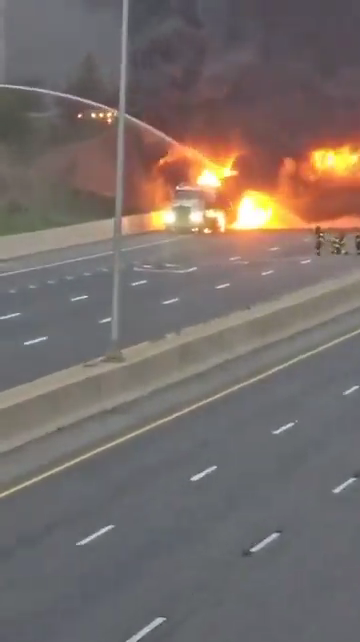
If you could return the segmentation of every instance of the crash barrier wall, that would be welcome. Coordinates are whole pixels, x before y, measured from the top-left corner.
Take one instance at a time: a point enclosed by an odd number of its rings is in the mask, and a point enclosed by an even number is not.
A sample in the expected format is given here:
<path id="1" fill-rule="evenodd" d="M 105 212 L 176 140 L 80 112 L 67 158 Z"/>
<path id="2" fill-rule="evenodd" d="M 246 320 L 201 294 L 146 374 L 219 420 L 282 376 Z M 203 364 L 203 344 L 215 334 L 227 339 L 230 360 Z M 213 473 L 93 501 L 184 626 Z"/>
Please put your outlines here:
<path id="1" fill-rule="evenodd" d="M 77 366 L 7 391 L 0 394 L 0 451 L 5 451 L 36 438 L 132 400 L 228 360 L 315 326 L 336 316 L 360 307 L 360 271 L 348 277 L 302 290 L 267 304 L 262 304 L 250 310 L 236 313 L 202 324 L 185 329 L 177 335 L 171 335 L 159 341 L 145 343 L 125 350 L 125 362 L 121 364 L 98 362 Z"/>
<path id="2" fill-rule="evenodd" d="M 113 235 L 114 221 L 110 220 L 99 221 L 28 233 L 19 234 L 0 237 L 0 260 L 8 260 L 41 252 L 68 248 L 111 239 Z M 140 234 L 163 229 L 160 212 L 154 212 L 147 214 L 141 214 L 123 217 L 123 235 L 129 235 Z"/>
<path id="3" fill-rule="evenodd" d="M 189 376 L 203 371 L 212 366 L 307 329 L 360 306 L 360 271 L 348 277 L 302 290 L 267 304 L 262 304 L 250 310 L 236 313 L 209 322 L 185 329 L 179 335 L 171 335 L 159 341 L 145 343 L 125 350 L 125 363 L 115 364 L 100 362 L 74 367 L 0 394 L 0 450 L 4 451 L 114 407 Z"/>

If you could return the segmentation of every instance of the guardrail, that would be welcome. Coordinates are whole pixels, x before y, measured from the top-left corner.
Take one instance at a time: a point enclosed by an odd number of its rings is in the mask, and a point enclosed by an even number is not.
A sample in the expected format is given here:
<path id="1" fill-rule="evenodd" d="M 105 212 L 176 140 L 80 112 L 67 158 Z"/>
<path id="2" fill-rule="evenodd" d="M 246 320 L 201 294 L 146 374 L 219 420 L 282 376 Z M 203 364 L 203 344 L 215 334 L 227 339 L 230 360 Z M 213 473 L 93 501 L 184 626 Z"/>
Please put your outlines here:
<path id="1" fill-rule="evenodd" d="M 105 220 L 33 232 L 0 237 L 0 260 L 3 261 L 39 253 L 44 251 L 59 250 L 68 248 L 111 239 L 113 234 L 113 219 Z M 123 218 L 123 235 L 132 235 L 163 230 L 161 213 L 157 212 L 128 216 Z"/>

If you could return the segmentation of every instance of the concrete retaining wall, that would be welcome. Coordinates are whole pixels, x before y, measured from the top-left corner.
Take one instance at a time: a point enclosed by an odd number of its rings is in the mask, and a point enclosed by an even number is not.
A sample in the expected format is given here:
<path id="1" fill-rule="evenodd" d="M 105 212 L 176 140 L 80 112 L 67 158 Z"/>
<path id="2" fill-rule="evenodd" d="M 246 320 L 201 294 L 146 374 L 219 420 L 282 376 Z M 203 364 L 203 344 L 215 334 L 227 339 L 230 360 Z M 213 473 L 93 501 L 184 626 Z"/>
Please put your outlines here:
<path id="1" fill-rule="evenodd" d="M 113 234 L 113 220 L 108 220 L 69 226 L 41 231 L 0 237 L 0 260 L 8 260 L 41 252 L 62 249 L 111 239 Z M 162 229 L 161 213 L 154 212 L 147 214 L 142 214 L 124 217 L 123 222 L 123 234 L 128 235 L 145 233 Z"/>
<path id="2" fill-rule="evenodd" d="M 6 450 L 105 410 L 113 408 L 120 404 L 207 369 L 212 366 L 312 327 L 338 315 L 360 307 L 360 271 L 350 276 L 303 290 L 284 297 L 274 302 L 260 305 L 252 310 L 237 313 L 203 324 L 186 329 L 178 335 L 171 336 L 159 341 L 146 343 L 126 350 L 126 362 L 120 365 L 100 363 L 72 368 L 0 394 L 0 451 Z"/>

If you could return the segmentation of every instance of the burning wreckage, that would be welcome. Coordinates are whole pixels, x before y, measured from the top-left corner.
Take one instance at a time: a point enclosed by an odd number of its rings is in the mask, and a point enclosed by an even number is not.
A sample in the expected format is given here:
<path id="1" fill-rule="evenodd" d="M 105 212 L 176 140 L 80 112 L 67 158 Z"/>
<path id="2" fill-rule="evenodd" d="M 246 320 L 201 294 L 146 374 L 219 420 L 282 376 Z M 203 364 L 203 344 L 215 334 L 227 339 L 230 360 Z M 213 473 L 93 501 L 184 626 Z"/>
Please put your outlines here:
<path id="1" fill-rule="evenodd" d="M 332 254 L 347 254 L 341 220 L 346 216 L 357 217 L 360 212 L 360 148 L 346 145 L 332 148 L 326 147 L 313 150 L 300 158 L 284 158 L 276 169 L 276 179 L 265 191 L 260 184 L 265 182 L 255 172 L 245 172 L 244 154 L 231 160 L 224 168 L 211 164 L 211 169 L 205 169 L 191 180 L 176 187 L 171 205 L 164 213 L 164 222 L 167 230 L 190 232 L 222 233 L 228 230 L 237 230 L 269 228 L 302 228 L 318 222 L 329 231 L 325 236 L 320 227 L 316 228 L 316 252 L 321 253 L 322 248 L 329 244 Z M 360 255 L 360 234 L 355 237 L 356 252 Z M 353 227 L 357 228 L 356 221 Z"/>

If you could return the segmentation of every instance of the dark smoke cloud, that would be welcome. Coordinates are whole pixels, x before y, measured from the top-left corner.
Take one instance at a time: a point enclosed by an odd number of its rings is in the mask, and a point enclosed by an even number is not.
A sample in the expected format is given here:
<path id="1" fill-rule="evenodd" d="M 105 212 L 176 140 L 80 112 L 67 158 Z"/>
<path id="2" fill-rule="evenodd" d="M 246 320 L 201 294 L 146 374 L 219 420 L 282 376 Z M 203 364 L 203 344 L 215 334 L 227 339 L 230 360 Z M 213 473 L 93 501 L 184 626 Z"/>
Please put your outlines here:
<path id="1" fill-rule="evenodd" d="M 129 91 L 129 111 L 180 139 L 197 145 L 212 156 L 221 158 L 226 153 L 246 152 L 241 158 L 243 172 L 251 184 L 273 186 L 284 155 L 300 158 L 314 145 L 333 144 L 354 139 L 360 129 L 360 8 L 360 3 L 351 0 L 210 0 L 131 0 L 131 59 Z M 54 85 L 54 78 L 64 78 L 88 51 L 95 52 L 107 77 L 116 78 L 119 43 L 119 18 L 122 0 L 76 0 L 60 3 L 56 0 L 13 0 L 9 2 L 12 30 L 9 39 L 9 60 L 16 71 L 25 67 L 36 77 L 38 67 Z M 318 197 L 315 210 L 323 211 L 326 198 Z M 351 189 L 351 208 L 356 206 L 356 189 Z M 343 190 L 337 202 L 344 201 Z M 310 205 L 304 209 L 307 216 L 311 209 Z"/>
<path id="2" fill-rule="evenodd" d="M 156 42 L 162 42 L 162 54 L 153 60 L 153 66 L 148 71 L 148 83 L 164 81 L 160 99 L 155 108 L 148 106 L 147 94 L 140 96 L 143 113 L 156 124 L 198 145 L 207 152 L 220 158 L 226 153 L 242 152 L 239 162 L 242 178 L 240 189 L 247 180 L 249 187 L 275 188 L 283 158 L 287 156 L 300 159 L 313 147 L 355 141 L 360 127 L 360 94 L 358 89 L 360 76 L 360 50 L 357 44 L 360 31 L 360 9 L 352 3 L 334 0 L 325 5 L 319 1 L 296 3 L 280 0 L 237 3 L 231 3 L 231 21 L 222 4 L 222 20 L 214 1 L 204 0 L 199 3 L 203 25 L 202 38 L 203 56 L 199 65 L 199 58 L 194 53 L 199 42 L 199 32 L 183 23 L 177 27 L 181 35 L 187 28 L 186 54 L 190 54 L 187 60 L 182 49 L 172 48 L 173 36 L 169 28 L 167 42 L 152 32 L 151 45 L 144 43 L 143 55 L 145 59 Z M 310 189 L 301 203 L 301 214 L 306 217 L 326 217 L 327 211 L 339 214 L 360 209 L 360 190 L 355 186 L 341 188 L 325 187 L 315 193 Z M 185 90 L 176 82 L 182 75 L 191 80 Z M 167 61 L 172 59 L 171 72 Z"/>

